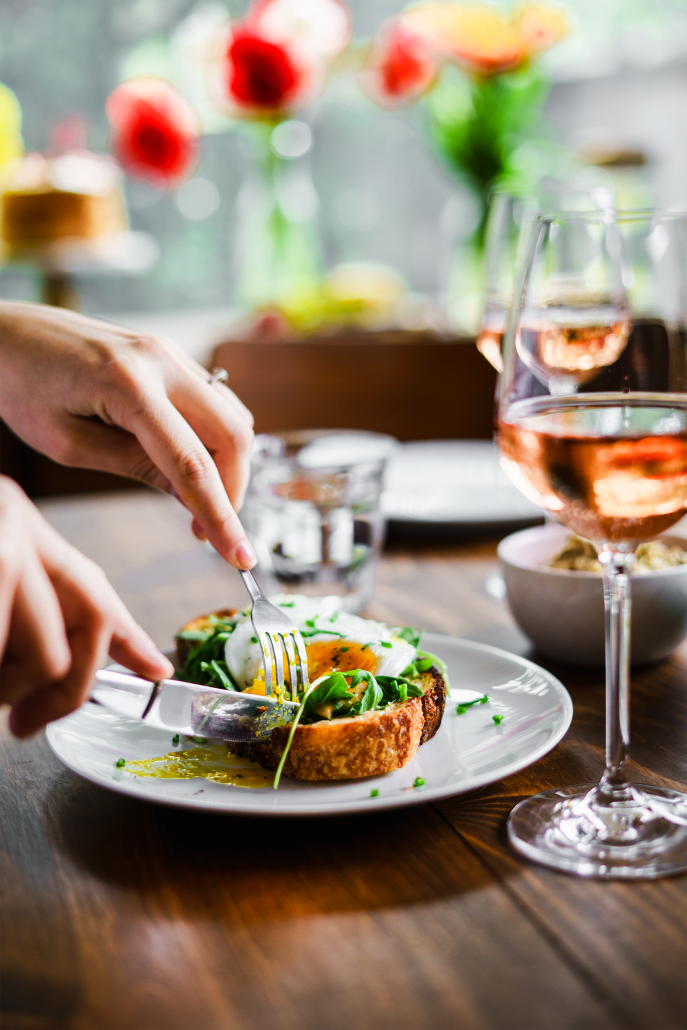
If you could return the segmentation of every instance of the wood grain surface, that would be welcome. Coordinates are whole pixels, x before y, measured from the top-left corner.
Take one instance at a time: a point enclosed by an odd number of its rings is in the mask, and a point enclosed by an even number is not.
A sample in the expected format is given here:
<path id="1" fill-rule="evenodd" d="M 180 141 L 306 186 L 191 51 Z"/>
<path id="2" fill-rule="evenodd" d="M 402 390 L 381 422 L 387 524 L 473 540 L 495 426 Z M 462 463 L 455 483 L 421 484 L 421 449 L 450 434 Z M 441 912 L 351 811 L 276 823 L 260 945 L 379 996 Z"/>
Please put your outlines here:
<path id="1" fill-rule="evenodd" d="M 27 743 L 16 742 L 4 728 L 0 742 L 2 823 L 2 1027 L 88 1030 L 503 1030 L 682 1030 L 686 1022 L 685 990 L 687 893 L 685 877 L 634 885 L 582 881 L 530 865 L 509 850 L 504 831 L 506 815 L 517 800 L 546 787 L 596 778 L 603 765 L 603 694 L 601 673 L 559 668 L 534 655 L 567 685 L 576 707 L 571 731 L 552 753 L 529 769 L 468 796 L 370 816 L 272 822 L 166 808 L 106 791 L 75 776 L 54 758 L 41 734 Z M 56 528 L 101 563 L 135 615 L 163 647 L 175 629 L 196 613 L 244 601 L 239 578 L 191 536 L 187 516 L 173 501 L 146 492 L 49 503 L 42 508 Z M 529 646 L 502 605 L 485 589 L 485 578 L 496 569 L 494 541 L 392 547 L 383 558 L 369 615 L 496 644 L 524 654 Z M 633 673 L 633 772 L 637 779 L 670 786 L 686 784 L 684 741 L 687 646 L 670 659 Z"/>

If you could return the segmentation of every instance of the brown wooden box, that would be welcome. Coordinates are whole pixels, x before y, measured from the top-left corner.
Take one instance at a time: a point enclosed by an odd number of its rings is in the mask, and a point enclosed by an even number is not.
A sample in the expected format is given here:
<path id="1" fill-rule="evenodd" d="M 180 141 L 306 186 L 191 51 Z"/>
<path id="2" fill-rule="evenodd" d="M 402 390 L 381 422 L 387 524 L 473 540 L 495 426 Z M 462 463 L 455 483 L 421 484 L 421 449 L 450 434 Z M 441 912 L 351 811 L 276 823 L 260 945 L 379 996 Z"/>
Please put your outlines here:
<path id="1" fill-rule="evenodd" d="M 254 414 L 256 432 L 304 428 L 357 428 L 389 433 L 401 440 L 454 438 L 475 439 L 492 437 L 495 371 L 478 352 L 472 340 L 426 332 L 404 331 L 367 332 L 350 330 L 333 335 L 292 340 L 228 340 L 217 346 L 212 364 L 228 369 L 230 386 Z"/>

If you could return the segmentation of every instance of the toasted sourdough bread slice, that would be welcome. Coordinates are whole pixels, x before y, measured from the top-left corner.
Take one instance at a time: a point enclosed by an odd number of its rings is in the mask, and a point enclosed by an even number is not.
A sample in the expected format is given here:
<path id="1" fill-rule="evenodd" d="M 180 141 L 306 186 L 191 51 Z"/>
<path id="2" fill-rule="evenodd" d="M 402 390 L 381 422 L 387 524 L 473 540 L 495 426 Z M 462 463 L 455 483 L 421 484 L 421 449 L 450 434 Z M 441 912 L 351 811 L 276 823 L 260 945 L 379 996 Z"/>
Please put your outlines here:
<path id="1" fill-rule="evenodd" d="M 439 728 L 445 707 L 446 683 L 439 669 L 434 666 L 414 680 L 423 692 L 422 696 L 390 705 L 382 711 L 373 711 L 360 716 L 321 721 L 296 728 L 283 771 L 286 776 L 303 780 L 327 780 L 359 778 L 387 773 L 401 768 L 411 760 L 420 745 L 433 737 Z M 270 741 L 230 745 L 230 751 L 251 758 L 267 769 L 276 770 L 287 742 L 290 730 L 289 726 L 273 729 Z M 184 631 L 210 628 L 209 616 L 201 616 L 184 625 Z M 179 663 L 185 662 L 190 646 L 190 641 L 176 639 Z M 224 617 L 234 614 L 235 610 L 223 609 L 212 614 Z"/>

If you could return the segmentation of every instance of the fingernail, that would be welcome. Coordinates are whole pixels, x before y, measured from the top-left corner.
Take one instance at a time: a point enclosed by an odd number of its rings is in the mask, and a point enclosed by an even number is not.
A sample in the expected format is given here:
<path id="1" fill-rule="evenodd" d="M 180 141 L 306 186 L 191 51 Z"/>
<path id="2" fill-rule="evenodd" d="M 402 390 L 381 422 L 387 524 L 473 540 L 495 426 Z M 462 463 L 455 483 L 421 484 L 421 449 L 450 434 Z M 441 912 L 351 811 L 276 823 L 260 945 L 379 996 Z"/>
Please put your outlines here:
<path id="1" fill-rule="evenodd" d="M 236 548 L 235 556 L 240 568 L 246 569 L 251 568 L 256 564 L 257 560 L 252 548 L 247 540 L 243 540 Z"/>

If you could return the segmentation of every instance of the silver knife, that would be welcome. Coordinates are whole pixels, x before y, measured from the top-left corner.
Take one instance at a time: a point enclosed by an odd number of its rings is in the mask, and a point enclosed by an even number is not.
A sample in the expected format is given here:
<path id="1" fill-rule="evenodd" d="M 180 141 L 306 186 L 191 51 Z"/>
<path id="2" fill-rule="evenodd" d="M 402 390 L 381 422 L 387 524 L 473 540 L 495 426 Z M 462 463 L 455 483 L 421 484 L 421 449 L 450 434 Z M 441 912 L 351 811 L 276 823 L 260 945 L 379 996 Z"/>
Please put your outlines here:
<path id="1" fill-rule="evenodd" d="M 289 724 L 295 717 L 300 706 L 294 701 L 280 701 L 276 698 L 213 688 L 177 680 L 165 679 L 154 683 L 131 674 L 104 669 L 96 672 L 96 682 L 92 688 L 90 700 L 121 716 L 136 720 L 141 720 L 151 727 L 185 735 L 218 738 L 234 742 L 268 740 L 274 728 Z"/>

